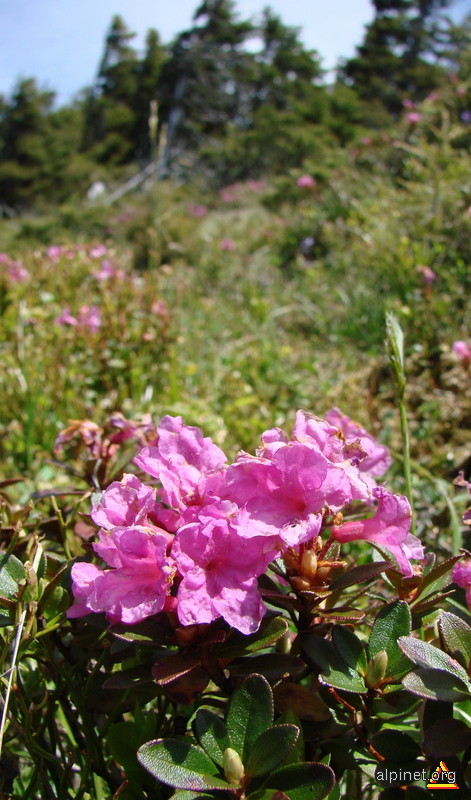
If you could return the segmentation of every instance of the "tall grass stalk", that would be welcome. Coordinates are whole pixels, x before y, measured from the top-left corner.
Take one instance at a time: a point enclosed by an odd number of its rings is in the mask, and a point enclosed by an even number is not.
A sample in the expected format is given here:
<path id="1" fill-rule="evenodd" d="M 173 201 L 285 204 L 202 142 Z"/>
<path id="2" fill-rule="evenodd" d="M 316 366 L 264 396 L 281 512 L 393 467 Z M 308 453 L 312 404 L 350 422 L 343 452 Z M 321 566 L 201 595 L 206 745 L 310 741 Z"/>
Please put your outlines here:
<path id="1" fill-rule="evenodd" d="M 393 375 L 399 409 L 403 451 L 404 474 L 406 487 L 406 492 L 411 508 L 411 533 L 415 535 L 416 527 L 413 501 L 412 476 L 410 450 L 410 440 L 405 399 L 406 381 L 404 359 L 404 339 L 403 332 L 397 319 L 394 314 L 387 312 L 386 317 L 386 342 L 388 355 Z"/>

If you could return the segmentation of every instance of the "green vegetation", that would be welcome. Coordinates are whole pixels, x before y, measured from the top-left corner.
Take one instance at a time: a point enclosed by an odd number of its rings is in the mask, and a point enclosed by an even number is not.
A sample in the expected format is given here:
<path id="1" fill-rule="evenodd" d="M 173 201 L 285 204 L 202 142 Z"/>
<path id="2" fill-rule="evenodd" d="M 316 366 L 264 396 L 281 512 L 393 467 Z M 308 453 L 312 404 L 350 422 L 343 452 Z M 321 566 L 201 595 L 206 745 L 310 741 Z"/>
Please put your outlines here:
<path id="1" fill-rule="evenodd" d="M 152 28 L 140 56 L 123 19 L 112 19 L 96 83 L 70 107 L 55 110 L 52 95 L 26 79 L 0 105 L 0 464 L 0 800 L 67 800 L 218 800 L 223 792 L 234 800 L 441 800 L 440 791 L 421 785 L 386 785 L 377 768 L 433 771 L 442 760 L 459 784 L 454 800 L 466 800 L 470 778 L 470 642 L 471 540 L 462 523 L 471 471 L 471 185 L 469 159 L 471 113 L 470 24 L 453 25 L 444 17 L 448 2 L 375 1 L 376 15 L 355 58 L 343 66 L 334 85 L 325 87 L 318 58 L 267 8 L 256 22 L 239 21 L 229 0 L 205 0 L 195 12 L 194 25 L 166 46 Z M 393 463 L 380 494 L 350 496 L 339 512 L 324 502 L 319 535 L 276 551 L 276 559 L 250 576 L 270 610 L 249 635 L 241 609 L 236 627 L 231 612 L 189 625 L 176 611 L 186 574 L 176 559 L 164 583 L 166 605 L 126 624 L 109 612 L 112 580 L 121 580 L 117 547 L 122 523 L 167 559 L 175 559 L 199 512 L 192 493 L 177 525 L 162 474 L 144 477 L 132 459 L 142 445 L 158 446 L 155 427 L 163 415 L 182 416 L 186 425 L 197 426 L 233 460 L 241 448 L 253 454 L 263 430 L 292 427 L 297 408 L 322 417 L 334 405 L 356 420 L 392 451 Z M 425 559 L 405 548 L 406 573 L 373 526 L 383 496 L 404 495 L 389 526 L 397 537 L 409 525 L 425 547 Z M 80 572 L 106 584 L 95 614 L 65 616 L 71 603 L 71 569 L 77 610 Z M 330 469 L 358 470 L 360 442 L 335 432 Z M 107 499 L 132 515 L 100 531 L 107 571 L 98 557 L 96 509 Z M 143 600 L 153 573 L 131 550 L 123 585 L 136 580 Z M 201 570 L 232 570 L 227 554 L 220 551 Z M 130 471 L 148 482 L 134 498 L 134 483 L 114 484 Z M 147 508 L 156 486 L 162 501 L 158 523 Z M 85 200 L 91 181 L 105 182 L 105 194 Z M 193 481 L 191 459 L 176 461 L 185 480 Z M 147 171 L 134 190 L 120 191 L 144 167 Z M 206 514 L 214 508 L 213 471 Z M 285 446 L 303 449 L 307 434 Z M 295 468 L 284 498 L 291 502 Z"/>

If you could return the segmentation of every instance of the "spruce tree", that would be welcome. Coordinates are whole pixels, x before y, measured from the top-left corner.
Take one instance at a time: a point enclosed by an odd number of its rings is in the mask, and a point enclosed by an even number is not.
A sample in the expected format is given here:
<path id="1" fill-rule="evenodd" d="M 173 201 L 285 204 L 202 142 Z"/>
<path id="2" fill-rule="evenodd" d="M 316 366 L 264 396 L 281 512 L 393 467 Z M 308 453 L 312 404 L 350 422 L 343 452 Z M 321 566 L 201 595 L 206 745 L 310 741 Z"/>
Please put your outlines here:
<path id="1" fill-rule="evenodd" d="M 91 150 L 93 156 L 102 163 L 123 164 L 133 159 L 136 147 L 135 142 L 136 115 L 135 104 L 138 77 L 137 68 L 138 61 L 136 51 L 129 45 L 135 34 L 130 32 L 122 18 L 117 14 L 112 20 L 105 42 L 104 50 L 95 84 L 90 93 L 86 105 L 83 144 L 84 150 Z"/>
<path id="2" fill-rule="evenodd" d="M 441 83 L 444 73 L 443 60 L 445 56 L 449 25 L 443 13 L 452 0 L 373 0 L 375 17 L 367 29 L 363 43 L 358 47 L 356 56 L 345 63 L 340 72 L 341 77 L 356 90 L 361 99 L 368 102 L 381 104 L 391 116 L 396 116 L 400 113 L 404 99 L 419 102 Z"/>

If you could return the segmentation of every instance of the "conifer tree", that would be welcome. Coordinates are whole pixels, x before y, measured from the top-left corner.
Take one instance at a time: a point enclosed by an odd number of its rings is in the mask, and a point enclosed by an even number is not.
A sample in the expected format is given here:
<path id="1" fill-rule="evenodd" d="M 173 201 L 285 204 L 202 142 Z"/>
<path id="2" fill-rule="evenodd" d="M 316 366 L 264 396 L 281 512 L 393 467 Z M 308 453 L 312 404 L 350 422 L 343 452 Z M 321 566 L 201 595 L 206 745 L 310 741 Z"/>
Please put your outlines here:
<path id="1" fill-rule="evenodd" d="M 135 151 L 135 142 L 136 114 L 134 106 L 137 88 L 137 54 L 129 44 L 136 34 L 131 33 L 120 15 L 115 15 L 112 20 L 105 42 L 104 50 L 95 84 L 90 93 L 86 105 L 83 145 L 85 150 L 90 150 L 97 160 L 105 163 L 122 164 L 133 159 Z"/>
<path id="2" fill-rule="evenodd" d="M 449 26 L 443 12 L 452 0 L 373 0 L 375 17 L 367 29 L 363 43 L 358 47 L 356 56 L 345 63 L 341 71 L 341 77 L 356 90 L 361 99 L 370 103 L 379 102 L 391 115 L 396 116 L 400 113 L 404 98 L 417 103 L 438 86 L 444 75 L 443 59 L 445 55 Z"/>

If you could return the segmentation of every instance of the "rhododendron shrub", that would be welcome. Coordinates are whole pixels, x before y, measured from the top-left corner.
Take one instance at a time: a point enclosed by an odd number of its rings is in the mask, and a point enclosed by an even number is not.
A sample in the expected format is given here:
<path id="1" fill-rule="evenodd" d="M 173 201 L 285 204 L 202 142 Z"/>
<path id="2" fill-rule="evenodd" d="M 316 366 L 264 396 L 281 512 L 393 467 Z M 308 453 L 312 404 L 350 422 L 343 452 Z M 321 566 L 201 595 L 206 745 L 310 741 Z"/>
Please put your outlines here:
<path id="1" fill-rule="evenodd" d="M 385 479 L 392 460 L 387 448 L 336 407 L 321 418 L 298 410 L 291 433 L 274 426 L 263 432 L 256 452 L 240 452 L 231 461 L 215 442 L 180 417 L 166 415 L 156 425 L 148 414 L 132 421 L 115 411 L 101 426 L 91 420 L 74 420 L 57 436 L 55 454 L 62 461 L 74 455 L 73 477 L 85 481 L 86 488 L 53 492 L 54 516 L 38 521 L 30 504 L 24 508 L 8 501 L 8 481 L 0 485 L 3 537 L 10 536 L 24 562 L 11 551 L 0 551 L 0 632 L 12 630 L 0 654 L 7 706 L 13 722 L 0 709 L 0 746 L 5 745 L 6 779 L 0 774 L 0 795 L 6 785 L 9 797 L 117 797 L 133 800 L 181 800 L 259 800 L 383 800 L 434 799 L 427 785 L 443 759 L 457 786 L 455 800 L 468 798 L 471 731 L 467 715 L 471 690 L 471 555 L 465 548 L 440 562 L 416 534 L 410 500 Z M 460 505 L 471 485 L 462 473 L 455 480 Z M 464 525 L 471 525 L 471 508 L 463 513 Z M 30 794 L 37 775 L 39 790 Z"/>
<path id="2" fill-rule="evenodd" d="M 157 613 L 166 606 L 175 608 L 181 625 L 208 623 L 220 617 L 244 634 L 257 631 L 266 608 L 259 593 L 257 581 L 274 559 L 297 553 L 301 560 L 306 551 L 318 552 L 329 538 L 343 544 L 355 540 L 368 540 L 393 559 L 399 572 L 408 578 L 414 574 L 413 562 L 425 559 L 420 541 L 410 533 L 411 513 L 408 500 L 376 484 L 375 477 L 381 475 L 390 464 L 389 452 L 369 434 L 335 409 L 323 420 L 299 410 L 291 437 L 276 427 L 262 434 L 260 447 L 254 455 L 242 452 L 229 465 L 222 450 L 196 428 L 185 425 L 180 417 L 165 416 L 156 428 L 156 445 L 144 447 L 134 459 L 136 466 L 158 483 L 155 488 L 130 473 L 109 486 L 92 509 L 91 518 L 100 528 L 99 537 L 93 548 L 109 567 L 107 571 L 79 561 L 72 568 L 73 591 L 77 600 L 68 615 L 103 611 L 110 621 L 135 622 Z"/>

